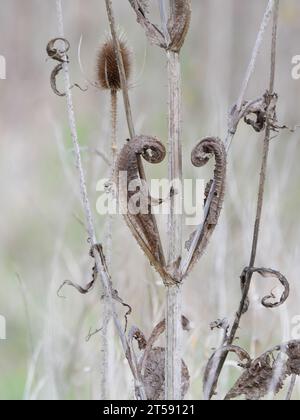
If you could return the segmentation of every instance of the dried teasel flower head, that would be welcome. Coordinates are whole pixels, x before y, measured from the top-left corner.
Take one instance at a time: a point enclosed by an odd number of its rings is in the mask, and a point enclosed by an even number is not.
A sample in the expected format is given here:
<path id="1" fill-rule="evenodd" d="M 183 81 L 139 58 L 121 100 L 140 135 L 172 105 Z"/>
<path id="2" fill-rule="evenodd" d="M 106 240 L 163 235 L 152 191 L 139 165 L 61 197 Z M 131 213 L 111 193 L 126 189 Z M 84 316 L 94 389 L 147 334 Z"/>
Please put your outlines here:
<path id="1" fill-rule="evenodd" d="M 173 0 L 173 11 L 172 16 L 169 20 L 168 24 L 168 28 L 171 41 L 168 49 L 175 52 L 179 52 L 183 45 L 188 32 L 190 26 L 192 10 L 191 9 L 191 0 Z"/>
<path id="2" fill-rule="evenodd" d="M 107 90 L 112 90 L 117 91 L 121 89 L 121 82 L 120 75 L 115 52 L 113 40 L 110 36 L 101 46 L 98 54 L 97 61 L 97 80 L 101 88 Z M 132 67 L 131 56 L 131 52 L 126 44 L 125 40 L 119 36 L 119 43 L 124 66 L 125 73 L 127 80 L 130 78 Z"/>

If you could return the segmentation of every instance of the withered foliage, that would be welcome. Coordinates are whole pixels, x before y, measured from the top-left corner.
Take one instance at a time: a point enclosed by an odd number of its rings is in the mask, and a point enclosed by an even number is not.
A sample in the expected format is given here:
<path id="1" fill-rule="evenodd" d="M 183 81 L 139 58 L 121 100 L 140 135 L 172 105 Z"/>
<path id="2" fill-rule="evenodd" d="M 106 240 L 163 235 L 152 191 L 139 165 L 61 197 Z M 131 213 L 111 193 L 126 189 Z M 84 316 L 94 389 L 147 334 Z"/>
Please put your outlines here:
<path id="1" fill-rule="evenodd" d="M 98 277 L 98 273 L 96 261 L 96 255 L 97 253 L 100 258 L 103 266 L 106 270 L 108 274 L 108 270 L 105 256 L 104 254 L 102 244 L 97 245 L 92 247 L 90 251 L 90 255 L 95 261 L 95 263 L 92 269 L 92 280 L 88 283 L 86 287 L 83 287 L 69 280 L 64 281 L 64 282 L 60 287 L 57 293 L 59 297 L 63 297 L 60 294 L 61 290 L 66 286 L 70 286 L 74 288 L 81 294 L 86 294 L 90 292 L 93 288 Z M 118 290 L 114 289 L 111 279 L 109 279 L 109 286 L 111 295 L 114 300 L 119 303 L 123 306 L 127 308 L 127 311 L 125 315 L 125 331 L 127 330 L 128 320 L 128 316 L 131 314 L 132 310 L 131 306 L 123 301 L 119 294 Z"/>
<path id="2" fill-rule="evenodd" d="M 248 400 L 260 400 L 267 396 L 270 393 L 277 394 L 283 389 L 286 379 L 292 375 L 300 375 L 300 341 L 291 341 L 287 343 L 273 348 L 251 362 L 249 366 L 244 367 L 244 371 L 224 399 L 228 400 L 244 396 Z"/>
<path id="3" fill-rule="evenodd" d="M 137 21 L 144 29 L 150 43 L 154 44 L 168 51 L 179 53 L 183 45 L 190 26 L 191 18 L 191 0 L 174 0 L 173 10 L 167 23 L 169 40 L 167 40 L 163 31 L 155 24 L 150 21 L 148 17 L 149 6 L 149 2 L 145 0 L 129 0 L 130 3 L 137 16 Z"/>
<path id="4" fill-rule="evenodd" d="M 149 136 L 141 135 L 127 142 L 123 147 L 119 154 L 115 168 L 115 174 L 117 189 L 119 193 L 119 202 L 127 224 L 133 235 L 149 260 L 151 265 L 156 269 L 165 283 L 174 282 L 168 272 L 166 267 L 159 234 L 152 211 L 152 204 L 147 185 L 140 176 L 138 156 L 142 156 L 148 163 L 157 164 L 163 161 L 166 155 L 166 150 L 162 143 L 156 138 Z M 130 199 L 139 191 L 141 195 L 141 210 L 137 215 L 135 210 L 130 207 Z M 136 186 L 136 191 L 132 191 L 133 181 Z M 125 172 L 127 176 L 125 180 L 122 176 Z"/>
<path id="5" fill-rule="evenodd" d="M 165 320 L 163 320 L 154 328 L 150 336 L 149 340 L 146 340 L 145 335 L 138 328 L 134 327 L 129 334 L 131 342 L 133 338 L 138 342 L 138 346 L 142 353 L 138 366 L 140 378 L 142 379 L 146 394 L 148 400 L 165 400 L 165 348 L 160 346 L 154 346 L 160 336 L 165 332 L 166 324 Z M 190 385 L 190 376 L 187 366 L 182 359 L 182 382 L 181 386 L 182 398 L 186 395 Z M 182 326 L 183 330 L 188 331 L 190 330 L 189 321 L 186 317 L 182 316 Z"/>
<path id="6" fill-rule="evenodd" d="M 63 65 L 66 63 L 69 63 L 69 59 L 68 55 L 67 55 L 70 49 L 70 44 L 68 40 L 64 38 L 58 37 L 49 41 L 47 45 L 46 50 L 48 57 L 55 61 L 57 61 L 60 63 L 52 70 L 50 78 L 50 84 L 53 91 L 57 96 L 63 97 L 67 96 L 65 92 L 61 92 L 57 87 L 57 83 L 56 81 L 57 77 L 63 69 Z M 83 88 L 76 83 L 69 88 L 78 87 L 82 92 L 88 90 Z M 61 49 L 57 48 L 56 45 L 59 42 L 64 45 Z"/>
<path id="7" fill-rule="evenodd" d="M 168 25 L 168 29 L 170 37 L 170 44 L 168 47 L 169 50 L 176 52 L 180 51 L 184 43 L 190 26 L 191 18 L 191 0 L 174 0 L 174 9 L 173 16 L 169 20 Z"/>
<path id="8" fill-rule="evenodd" d="M 224 144 L 219 138 L 209 137 L 200 141 L 194 149 L 191 158 L 192 164 L 197 167 L 201 167 L 207 164 L 211 157 L 215 156 L 215 164 L 214 179 L 209 182 L 206 188 L 206 197 L 208 200 L 209 191 L 212 191 L 212 198 L 207 215 L 205 215 L 204 225 L 199 238 L 196 239 L 197 231 L 192 234 L 190 238 L 186 243 L 186 249 L 189 250 L 193 242 L 197 239 L 197 244 L 188 269 L 187 272 L 188 275 L 194 266 L 203 254 L 207 246 L 217 224 L 221 213 L 225 192 L 227 156 Z"/>

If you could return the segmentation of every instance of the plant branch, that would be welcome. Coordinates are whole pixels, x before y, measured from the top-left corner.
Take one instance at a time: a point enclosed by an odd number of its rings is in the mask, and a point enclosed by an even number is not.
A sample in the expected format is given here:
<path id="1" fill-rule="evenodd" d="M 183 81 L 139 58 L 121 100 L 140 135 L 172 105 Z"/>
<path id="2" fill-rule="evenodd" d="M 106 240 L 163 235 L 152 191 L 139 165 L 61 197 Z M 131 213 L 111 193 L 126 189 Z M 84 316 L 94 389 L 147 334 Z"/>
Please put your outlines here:
<path id="1" fill-rule="evenodd" d="M 181 302 L 181 285 L 174 285 L 167 288 L 166 307 L 166 347 L 165 386 L 165 394 L 166 400 L 181 400 L 181 317 L 182 313 Z M 179 53 L 167 51 L 167 57 L 169 104 L 169 179 L 173 189 L 176 190 L 176 183 L 182 186 L 182 155 L 181 132 L 181 74 Z M 180 263 L 182 252 L 182 216 L 177 208 L 178 200 L 178 194 L 173 194 L 170 200 L 170 209 L 168 225 L 169 259 L 168 257 L 169 266 L 173 266 L 177 272 Z M 173 1 L 171 0 L 169 5 L 172 6 Z"/>

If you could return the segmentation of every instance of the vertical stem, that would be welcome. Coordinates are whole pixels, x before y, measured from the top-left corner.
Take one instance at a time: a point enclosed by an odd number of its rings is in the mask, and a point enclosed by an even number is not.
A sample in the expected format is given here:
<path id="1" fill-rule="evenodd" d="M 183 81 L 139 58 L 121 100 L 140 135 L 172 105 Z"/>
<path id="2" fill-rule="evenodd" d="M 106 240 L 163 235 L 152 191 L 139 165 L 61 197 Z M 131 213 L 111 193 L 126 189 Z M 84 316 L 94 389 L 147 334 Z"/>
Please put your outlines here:
<path id="1" fill-rule="evenodd" d="M 105 400 L 111 399 L 109 397 L 110 384 L 109 381 L 109 373 L 112 367 L 108 365 L 113 361 L 109 354 L 109 338 L 108 336 L 110 332 L 109 326 L 111 317 L 111 313 L 108 298 L 103 289 L 103 301 L 101 319 L 102 319 L 101 340 L 101 355 L 102 353 L 101 370 L 100 399 Z M 114 167 L 117 155 L 117 90 L 110 90 L 111 108 L 111 140 L 110 138 L 111 160 L 112 164 L 110 177 L 112 181 Z M 106 250 L 106 260 L 108 268 L 111 272 L 112 262 L 112 257 L 113 253 L 112 249 L 113 245 L 113 222 L 114 216 L 109 214 L 107 219 Z"/>
<path id="2" fill-rule="evenodd" d="M 293 374 L 291 377 L 291 381 L 289 387 L 287 395 L 285 399 L 286 401 L 290 401 L 292 397 L 293 393 L 296 383 L 297 379 L 297 375 Z"/>
<path id="3" fill-rule="evenodd" d="M 181 286 L 174 285 L 167 288 L 166 309 L 166 384 L 165 396 L 167 400 L 181 400 L 181 296 Z M 169 51 L 167 53 L 168 69 L 169 101 L 169 180 L 176 190 L 176 183 L 182 186 L 182 158 L 181 135 L 181 79 L 179 54 Z M 170 210 L 168 226 L 169 254 L 169 264 L 178 264 L 181 258 L 182 250 L 182 212 L 177 208 L 176 203 L 179 199 L 176 195 L 172 194 L 170 205 Z"/>

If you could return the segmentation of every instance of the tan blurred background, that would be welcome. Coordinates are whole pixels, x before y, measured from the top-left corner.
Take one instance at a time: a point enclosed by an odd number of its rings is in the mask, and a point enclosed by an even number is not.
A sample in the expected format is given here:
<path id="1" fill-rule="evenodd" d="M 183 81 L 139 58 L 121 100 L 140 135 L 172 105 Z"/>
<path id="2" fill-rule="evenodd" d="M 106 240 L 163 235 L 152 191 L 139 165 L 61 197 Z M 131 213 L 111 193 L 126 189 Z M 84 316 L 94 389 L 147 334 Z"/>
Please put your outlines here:
<path id="1" fill-rule="evenodd" d="M 85 339 L 89 331 L 101 326 L 100 292 L 97 288 L 84 298 L 71 289 L 63 290 L 67 299 L 59 299 L 55 293 L 65 278 L 85 285 L 90 279 L 91 266 L 85 232 L 78 219 L 83 219 L 68 127 L 65 100 L 54 95 L 49 82 L 54 63 L 46 60 L 46 43 L 58 34 L 54 0 L 0 0 L 0 52 L 7 60 L 7 80 L 0 80 L 0 177 L 1 181 L 0 292 L 0 313 L 7 319 L 7 340 L 0 341 L 0 399 L 98 399 L 100 394 L 100 336 L 96 335 L 87 343 Z M 205 255 L 184 286 L 184 312 L 193 323 L 193 330 L 185 336 L 184 357 L 192 374 L 188 399 L 202 399 L 202 376 L 205 363 L 220 339 L 219 332 L 210 332 L 209 323 L 219 318 L 232 317 L 240 299 L 239 276 L 249 259 L 262 143 L 262 137 L 242 123 L 229 154 L 229 169 L 226 202 L 219 226 Z M 190 168 L 190 153 L 197 140 L 207 135 L 225 137 L 228 110 L 237 98 L 267 0 L 193 0 L 192 26 L 182 54 L 183 90 L 183 133 L 185 177 L 209 177 L 211 173 Z M 292 338 L 300 311 L 299 258 L 300 254 L 299 187 L 300 132 L 292 133 L 285 131 L 272 141 L 266 198 L 257 265 L 278 269 L 287 276 L 291 285 L 291 297 L 280 309 L 268 310 L 261 307 L 260 301 L 277 283 L 255 279 L 251 292 L 252 304 L 239 333 L 240 343 L 254 356 L 283 341 Z M 148 45 L 126 0 L 113 0 L 119 25 L 133 51 L 135 69 L 130 93 L 137 132 L 159 136 L 165 144 L 167 135 L 167 96 L 166 61 L 162 50 Z M 164 289 L 149 267 L 122 220 L 117 218 L 114 228 L 113 280 L 123 298 L 134 308 L 129 323 L 137 325 L 148 335 L 164 313 Z M 96 181 L 110 173 L 108 167 L 92 150 L 108 151 L 109 133 L 109 95 L 90 86 L 87 92 L 73 90 L 79 134 L 99 239 L 105 241 L 105 218 L 96 215 Z M 84 86 L 86 82 L 80 71 L 77 55 L 79 40 L 83 36 L 81 57 L 86 77 L 94 81 L 96 52 L 108 29 L 104 0 L 63 0 L 65 33 L 72 46 L 70 55 L 72 80 Z M 291 78 L 292 57 L 300 53 L 300 4 L 298 0 L 281 0 L 276 90 L 279 95 L 278 116 L 280 122 L 292 127 L 300 123 L 300 82 Z M 117 339 L 110 340 L 112 352 L 109 394 L 111 398 L 133 398 L 132 382 Z M 268 31 L 247 98 L 258 98 L 267 88 L 269 68 L 270 31 Z M 231 366 L 224 370 L 220 389 L 224 394 L 239 372 Z M 123 111 L 120 107 L 118 137 L 120 146 L 128 136 Z M 164 176 L 166 167 L 162 166 L 155 175 Z M 300 398 L 300 383 L 294 398 Z"/>

